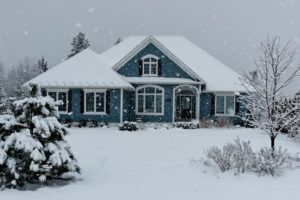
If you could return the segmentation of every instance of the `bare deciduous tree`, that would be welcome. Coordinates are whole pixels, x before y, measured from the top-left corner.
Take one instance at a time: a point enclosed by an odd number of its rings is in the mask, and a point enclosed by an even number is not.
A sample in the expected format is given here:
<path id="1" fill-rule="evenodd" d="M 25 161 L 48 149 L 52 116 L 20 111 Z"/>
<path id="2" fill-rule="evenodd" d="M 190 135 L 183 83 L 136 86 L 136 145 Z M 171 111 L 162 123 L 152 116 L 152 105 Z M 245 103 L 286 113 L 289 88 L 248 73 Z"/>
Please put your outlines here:
<path id="1" fill-rule="evenodd" d="M 266 132 L 267 132 L 271 140 L 271 148 L 275 150 L 275 140 L 278 134 L 284 129 L 299 120 L 297 116 L 292 113 L 299 112 L 299 104 L 291 108 L 285 108 L 284 113 L 282 109 L 282 103 L 284 99 L 284 95 L 283 93 L 286 88 L 294 79 L 298 74 L 300 67 L 293 64 L 295 55 L 295 50 L 291 48 L 291 39 L 283 46 L 281 45 L 280 38 L 277 36 L 271 39 L 268 37 L 266 41 L 262 42 L 260 48 L 262 55 L 258 57 L 255 63 L 256 69 L 256 76 L 254 80 L 252 73 L 246 74 L 242 80 L 243 84 L 246 89 L 248 94 L 244 99 L 244 104 L 248 112 L 243 118 L 249 123 L 256 127 L 260 128 Z"/>

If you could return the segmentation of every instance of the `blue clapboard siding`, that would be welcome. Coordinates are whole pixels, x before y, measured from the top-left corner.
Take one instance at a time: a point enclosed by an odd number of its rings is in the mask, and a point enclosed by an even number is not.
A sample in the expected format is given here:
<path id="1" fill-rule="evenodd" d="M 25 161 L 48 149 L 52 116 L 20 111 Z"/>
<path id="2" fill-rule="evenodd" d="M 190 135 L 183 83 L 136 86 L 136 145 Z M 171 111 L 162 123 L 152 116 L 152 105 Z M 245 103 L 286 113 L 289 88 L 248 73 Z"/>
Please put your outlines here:
<path id="1" fill-rule="evenodd" d="M 71 89 L 72 91 L 72 113 L 67 115 L 62 113 L 61 118 L 62 120 L 66 119 L 70 119 L 75 122 L 79 122 L 80 120 L 95 121 L 104 122 L 108 122 L 119 123 L 120 121 L 120 89 L 116 89 L 110 90 L 110 110 L 109 114 L 101 115 L 88 115 L 80 113 L 80 89 Z"/>
<path id="2" fill-rule="evenodd" d="M 183 70 L 164 54 L 156 47 L 151 43 L 148 45 L 143 49 L 139 52 L 123 66 L 117 71 L 120 74 L 129 77 L 139 77 L 139 60 L 144 56 L 150 54 L 154 55 L 160 58 L 161 59 L 162 67 L 162 72 L 161 77 L 166 77 L 189 78 L 193 79 Z"/>

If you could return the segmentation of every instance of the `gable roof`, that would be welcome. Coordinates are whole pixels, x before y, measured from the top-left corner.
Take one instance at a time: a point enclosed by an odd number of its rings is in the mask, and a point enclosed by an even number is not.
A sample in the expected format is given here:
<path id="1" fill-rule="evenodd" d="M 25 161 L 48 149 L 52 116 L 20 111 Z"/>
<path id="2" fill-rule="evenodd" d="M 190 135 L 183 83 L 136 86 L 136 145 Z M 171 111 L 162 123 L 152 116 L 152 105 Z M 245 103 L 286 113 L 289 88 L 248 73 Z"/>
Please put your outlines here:
<path id="1" fill-rule="evenodd" d="M 31 83 L 37 84 L 42 87 L 51 87 L 88 88 L 86 87 L 120 88 L 128 89 L 133 88 L 130 84 L 123 79 L 119 74 L 112 69 L 104 62 L 100 59 L 96 53 L 89 49 L 86 49 L 65 61 L 52 68 L 24 84 L 25 87 Z"/>
<path id="2" fill-rule="evenodd" d="M 246 91 L 240 82 L 240 75 L 236 72 L 215 58 L 187 39 L 181 36 L 134 36 L 132 37 L 125 38 L 122 42 L 112 47 L 98 56 L 114 69 L 116 70 L 127 62 L 131 58 L 148 44 L 151 42 L 177 64 L 185 70 L 190 75 L 196 79 L 206 83 L 207 89 L 209 91 Z"/>

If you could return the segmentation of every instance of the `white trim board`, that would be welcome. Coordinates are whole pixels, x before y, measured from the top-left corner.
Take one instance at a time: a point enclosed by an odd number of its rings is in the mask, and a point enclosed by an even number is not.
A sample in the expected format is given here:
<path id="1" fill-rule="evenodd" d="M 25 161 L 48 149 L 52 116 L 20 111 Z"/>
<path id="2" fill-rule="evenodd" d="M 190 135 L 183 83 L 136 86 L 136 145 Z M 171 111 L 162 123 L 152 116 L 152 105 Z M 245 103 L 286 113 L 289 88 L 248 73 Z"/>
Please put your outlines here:
<path id="1" fill-rule="evenodd" d="M 125 56 L 113 66 L 111 67 L 116 71 L 117 71 L 131 59 L 140 51 L 144 48 L 151 43 L 157 48 L 163 52 L 166 55 L 176 64 L 181 68 L 189 75 L 196 80 L 200 80 L 202 84 L 206 82 L 200 77 L 192 70 L 186 65 L 170 51 L 162 44 L 156 39 L 152 36 L 148 36 L 140 43 L 135 47 Z"/>

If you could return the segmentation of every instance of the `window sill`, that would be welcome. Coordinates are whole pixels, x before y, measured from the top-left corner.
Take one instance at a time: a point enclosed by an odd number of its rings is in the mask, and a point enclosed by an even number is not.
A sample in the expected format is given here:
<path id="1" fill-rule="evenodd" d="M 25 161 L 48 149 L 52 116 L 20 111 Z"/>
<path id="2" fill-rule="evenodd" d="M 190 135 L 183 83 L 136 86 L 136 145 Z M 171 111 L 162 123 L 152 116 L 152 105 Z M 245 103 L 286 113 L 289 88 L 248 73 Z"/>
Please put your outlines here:
<path id="1" fill-rule="evenodd" d="M 234 117 L 237 115 L 233 114 L 216 114 L 213 116 L 226 117 Z"/>
<path id="2" fill-rule="evenodd" d="M 83 115 L 109 115 L 107 113 L 103 112 L 87 112 L 83 113 Z"/>
<path id="3" fill-rule="evenodd" d="M 165 114 L 163 113 L 136 113 L 136 115 L 141 115 L 154 116 L 162 116 Z"/>
<path id="4" fill-rule="evenodd" d="M 144 77 L 158 77 L 158 75 L 156 74 L 144 74 L 140 76 Z"/>

